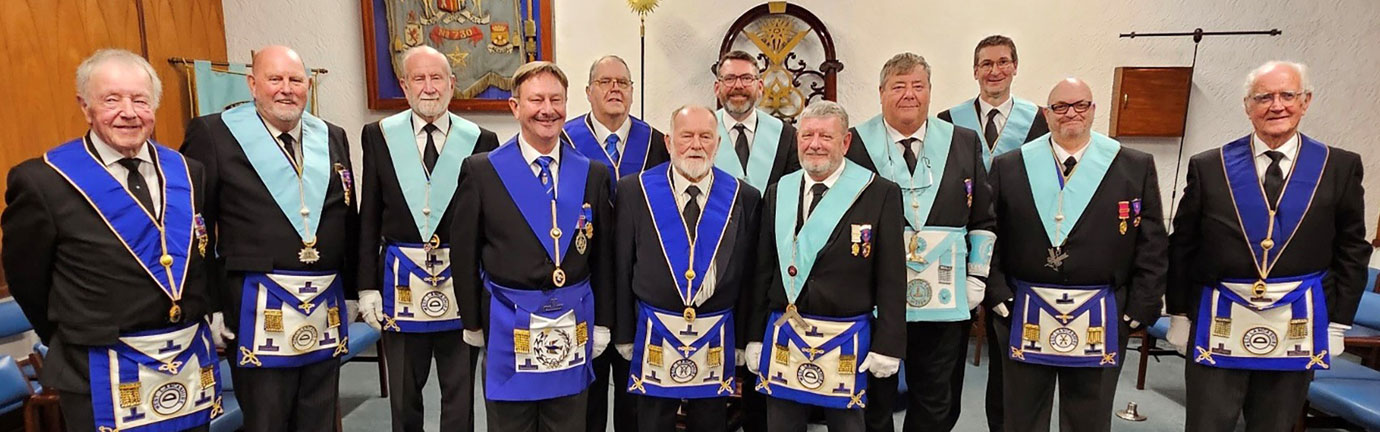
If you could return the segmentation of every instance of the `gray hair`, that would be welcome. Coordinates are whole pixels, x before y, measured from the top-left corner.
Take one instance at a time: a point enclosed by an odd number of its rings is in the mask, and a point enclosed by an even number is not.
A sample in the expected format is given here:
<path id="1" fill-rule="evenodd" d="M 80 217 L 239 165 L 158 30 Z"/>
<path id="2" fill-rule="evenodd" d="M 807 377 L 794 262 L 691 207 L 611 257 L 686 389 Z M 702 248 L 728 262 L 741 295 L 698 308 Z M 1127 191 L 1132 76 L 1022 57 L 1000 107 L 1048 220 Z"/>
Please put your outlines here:
<path id="1" fill-rule="evenodd" d="M 673 110 L 670 117 L 671 127 L 673 131 L 675 128 L 677 118 L 681 116 L 682 111 L 691 112 L 695 110 L 703 110 L 713 116 L 715 115 L 714 110 L 706 106 L 697 104 L 685 104 Z"/>
<path id="2" fill-rule="evenodd" d="M 403 73 L 404 75 L 403 79 L 406 79 L 410 73 L 407 69 L 408 60 L 413 56 L 419 54 L 433 54 L 439 56 L 443 59 L 446 59 L 443 53 L 427 45 L 422 45 L 410 48 L 405 51 L 402 56 Z M 448 76 L 453 76 L 453 70 L 450 62 L 448 60 L 443 61 Z"/>
<path id="3" fill-rule="evenodd" d="M 1271 71 L 1277 67 L 1282 66 L 1291 68 L 1297 73 L 1303 91 L 1311 94 L 1314 90 L 1311 85 L 1309 78 L 1307 66 L 1301 63 L 1288 61 L 1273 60 L 1275 61 L 1269 61 L 1251 71 L 1246 78 L 1243 87 L 1243 99 L 1250 98 L 1256 80 L 1262 75 Z"/>
<path id="4" fill-rule="evenodd" d="M 631 71 L 627 63 L 620 56 L 609 54 L 611 55 L 605 55 L 595 60 L 591 65 L 589 69 L 587 84 L 594 84 L 594 79 L 595 71 L 599 64 L 606 60 L 610 59 L 615 60 L 624 66 L 625 69 L 629 71 L 629 75 L 631 75 Z"/>
<path id="5" fill-rule="evenodd" d="M 134 67 L 145 72 L 150 80 L 150 87 L 151 105 L 156 109 L 159 105 L 162 92 L 162 82 L 151 65 L 145 58 L 129 51 L 121 49 L 100 49 L 82 61 L 76 71 L 76 87 L 78 94 L 92 103 L 88 88 L 91 76 L 102 66 L 107 63 L 114 62 Z"/>
<path id="6" fill-rule="evenodd" d="M 888 77 L 894 75 L 900 74 L 912 71 L 917 67 L 921 67 L 925 71 L 927 78 L 927 82 L 932 74 L 930 65 L 923 56 L 908 52 L 904 52 L 895 55 L 888 60 L 881 69 L 879 81 L 879 87 L 884 86 Z"/>
<path id="7" fill-rule="evenodd" d="M 849 128 L 849 117 L 845 109 L 839 104 L 835 102 L 826 100 L 818 100 L 808 105 L 800 114 L 798 119 L 802 121 L 806 119 L 816 118 L 833 117 L 839 119 L 842 125 L 842 129 L 846 132 Z"/>

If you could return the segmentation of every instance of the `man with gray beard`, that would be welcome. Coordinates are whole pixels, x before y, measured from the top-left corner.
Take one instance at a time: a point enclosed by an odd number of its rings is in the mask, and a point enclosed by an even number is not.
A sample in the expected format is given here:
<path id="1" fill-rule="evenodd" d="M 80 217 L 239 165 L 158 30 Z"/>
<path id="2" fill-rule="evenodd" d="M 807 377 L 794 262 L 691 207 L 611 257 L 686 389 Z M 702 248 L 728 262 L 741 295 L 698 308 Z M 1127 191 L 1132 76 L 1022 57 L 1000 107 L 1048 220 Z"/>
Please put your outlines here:
<path id="1" fill-rule="evenodd" d="M 461 163 L 469 155 L 494 149 L 499 145 L 495 134 L 447 111 L 453 92 L 454 76 L 446 56 L 430 47 L 420 45 L 403 54 L 403 77 L 398 80 L 412 108 L 364 127 L 362 133 L 364 169 L 361 186 L 361 236 L 359 256 L 360 311 L 364 322 L 383 331 L 384 353 L 394 390 L 390 398 L 393 432 L 422 432 L 424 408 L 421 391 L 428 380 L 433 357 L 436 361 L 441 391 L 441 429 L 451 431 L 472 430 L 473 358 L 478 354 L 466 342 L 482 347 L 483 337 L 478 331 L 464 337 L 462 321 L 479 318 L 460 316 L 453 284 L 449 276 L 449 227 Z"/>
<path id="2" fill-rule="evenodd" d="M 715 115 L 709 108 L 691 105 L 676 110 L 671 116 L 672 132 L 664 141 L 671 160 L 620 180 L 614 209 L 618 223 L 615 239 L 617 324 L 614 330 L 615 349 L 632 364 L 626 383 L 629 394 L 637 395 L 639 431 L 674 431 L 677 410 L 684 398 L 689 431 L 723 431 L 727 429 L 727 400 L 736 387 L 735 366 L 742 365 L 746 326 L 735 326 L 736 317 L 747 316 L 752 290 L 746 287 L 753 273 L 759 191 L 712 165 L 719 146 Z"/>

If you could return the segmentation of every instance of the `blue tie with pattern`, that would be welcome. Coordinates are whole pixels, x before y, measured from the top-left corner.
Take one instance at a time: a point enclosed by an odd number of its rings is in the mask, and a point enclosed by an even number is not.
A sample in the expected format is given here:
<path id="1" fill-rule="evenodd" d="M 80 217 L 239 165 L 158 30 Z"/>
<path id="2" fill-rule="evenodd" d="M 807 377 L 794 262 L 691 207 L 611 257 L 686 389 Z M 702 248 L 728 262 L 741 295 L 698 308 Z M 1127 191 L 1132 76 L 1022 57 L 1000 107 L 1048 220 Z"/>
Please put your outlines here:
<path id="1" fill-rule="evenodd" d="M 541 156 L 536 159 L 536 162 L 540 168 L 539 179 L 545 188 L 545 193 L 555 200 L 554 180 L 549 166 L 554 162 L 554 158 L 550 156 Z"/>
<path id="2" fill-rule="evenodd" d="M 610 134 L 605 140 L 605 151 L 616 166 L 619 162 L 620 156 L 617 145 L 620 140 L 617 134 Z"/>

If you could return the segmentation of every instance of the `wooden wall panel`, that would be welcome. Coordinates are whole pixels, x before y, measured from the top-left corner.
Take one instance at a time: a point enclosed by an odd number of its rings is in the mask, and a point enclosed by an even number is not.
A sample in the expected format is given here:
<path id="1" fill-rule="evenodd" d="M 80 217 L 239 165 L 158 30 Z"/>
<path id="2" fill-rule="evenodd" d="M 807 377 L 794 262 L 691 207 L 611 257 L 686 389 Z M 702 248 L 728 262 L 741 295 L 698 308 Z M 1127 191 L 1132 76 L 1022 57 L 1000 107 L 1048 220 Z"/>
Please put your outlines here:
<path id="1" fill-rule="evenodd" d="M 181 57 L 222 61 L 227 59 L 222 5 L 219 1 L 153 0 L 143 0 L 145 24 L 148 43 L 147 57 L 154 66 L 163 82 L 163 95 L 161 105 L 156 114 L 158 120 L 154 138 L 161 143 L 176 148 L 180 146 L 184 136 L 185 125 L 190 120 L 192 111 L 188 91 L 188 77 L 181 66 L 172 65 L 166 60 L 171 57 Z"/>

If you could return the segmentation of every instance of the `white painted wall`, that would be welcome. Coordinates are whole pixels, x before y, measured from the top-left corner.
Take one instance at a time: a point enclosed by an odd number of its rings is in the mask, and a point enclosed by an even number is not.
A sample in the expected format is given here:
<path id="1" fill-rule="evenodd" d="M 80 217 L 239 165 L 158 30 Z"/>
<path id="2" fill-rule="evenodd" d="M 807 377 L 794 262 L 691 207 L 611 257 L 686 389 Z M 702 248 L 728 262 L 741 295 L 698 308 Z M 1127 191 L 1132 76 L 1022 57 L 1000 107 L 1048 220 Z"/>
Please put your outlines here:
<path id="1" fill-rule="evenodd" d="M 1119 39 L 1118 33 L 1162 31 L 1282 29 L 1282 37 L 1210 37 L 1202 43 L 1188 122 L 1186 157 L 1248 133 L 1250 127 L 1241 106 L 1242 80 L 1250 68 L 1270 59 L 1289 59 L 1310 64 L 1317 95 L 1301 130 L 1324 142 L 1363 154 L 1367 167 L 1368 214 L 1372 234 L 1380 202 L 1380 147 L 1367 142 L 1380 134 L 1380 89 L 1375 78 L 1380 66 L 1380 2 L 1365 0 L 1240 0 L 1080 1 L 1076 0 L 959 2 L 797 0 L 820 17 L 832 32 L 845 68 L 840 77 L 840 100 L 858 121 L 880 113 L 876 90 L 879 67 L 894 53 L 909 50 L 925 56 L 934 67 L 934 112 L 971 97 L 977 90 L 971 74 L 971 48 L 985 35 L 999 33 L 1014 37 L 1022 60 L 1014 88 L 1018 95 L 1042 102 L 1052 84 L 1070 74 L 1089 81 L 1100 104 L 1094 129 L 1106 132 L 1114 66 L 1188 66 L 1194 53 L 1191 39 Z M 338 0 L 223 0 L 230 60 L 247 61 L 250 49 L 273 42 L 294 46 L 311 65 L 331 70 L 321 83 L 321 116 L 347 129 L 355 140 L 362 125 L 390 113 L 367 110 L 359 2 Z M 647 81 L 646 118 L 655 125 L 667 126 L 669 110 L 686 103 L 713 104 L 709 69 L 727 26 L 740 14 L 760 2 L 744 0 L 687 1 L 665 0 L 648 18 L 647 79 L 634 74 L 634 80 Z M 638 20 L 622 0 L 555 0 L 555 56 L 575 84 L 568 112 L 575 116 L 589 109 L 582 92 L 590 61 L 604 53 L 618 54 L 638 68 Z M 1177 156 L 1177 139 L 1137 139 L 1126 144 L 1155 154 L 1167 200 Z M 507 112 L 466 115 L 506 139 L 518 129 Z"/>

